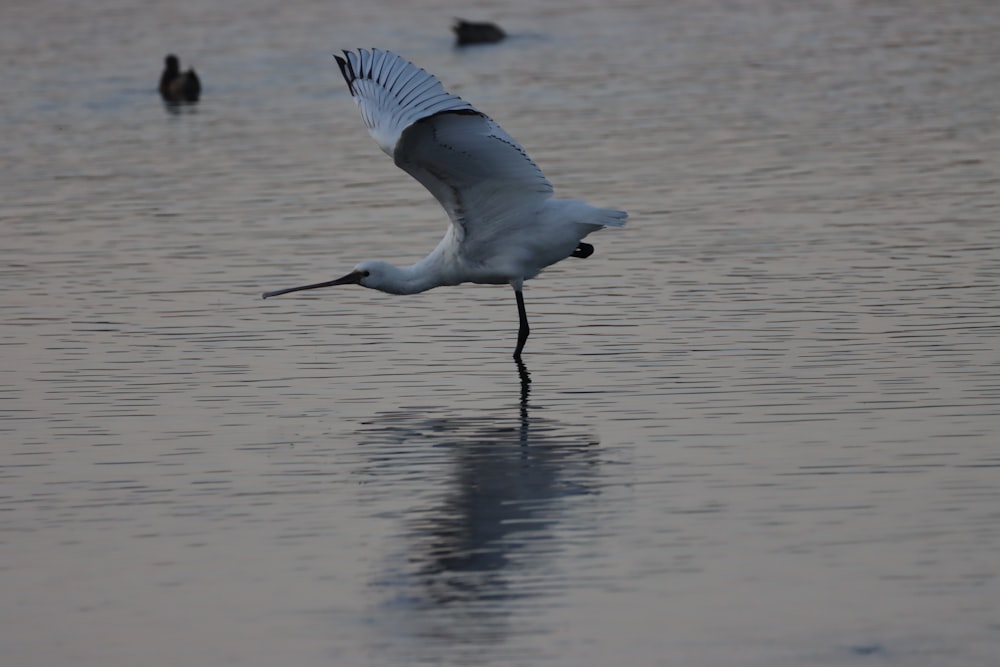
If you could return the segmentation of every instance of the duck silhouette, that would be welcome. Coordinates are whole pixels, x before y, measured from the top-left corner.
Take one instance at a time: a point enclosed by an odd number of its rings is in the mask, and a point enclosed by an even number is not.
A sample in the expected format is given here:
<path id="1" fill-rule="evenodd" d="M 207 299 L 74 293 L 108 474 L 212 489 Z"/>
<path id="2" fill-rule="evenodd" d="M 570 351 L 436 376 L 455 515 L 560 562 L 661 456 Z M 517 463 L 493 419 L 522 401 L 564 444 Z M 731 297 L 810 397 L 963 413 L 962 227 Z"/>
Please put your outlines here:
<path id="1" fill-rule="evenodd" d="M 176 55 L 170 54 L 165 57 L 165 68 L 160 78 L 159 91 L 163 100 L 169 103 L 196 102 L 199 98 L 201 90 L 201 83 L 193 68 L 181 73 L 179 60 Z"/>
<path id="2" fill-rule="evenodd" d="M 451 29 L 456 33 L 456 45 L 461 46 L 478 44 L 495 43 L 504 39 L 506 35 L 502 29 L 493 23 L 483 22 L 469 22 L 462 19 L 456 19 Z"/>

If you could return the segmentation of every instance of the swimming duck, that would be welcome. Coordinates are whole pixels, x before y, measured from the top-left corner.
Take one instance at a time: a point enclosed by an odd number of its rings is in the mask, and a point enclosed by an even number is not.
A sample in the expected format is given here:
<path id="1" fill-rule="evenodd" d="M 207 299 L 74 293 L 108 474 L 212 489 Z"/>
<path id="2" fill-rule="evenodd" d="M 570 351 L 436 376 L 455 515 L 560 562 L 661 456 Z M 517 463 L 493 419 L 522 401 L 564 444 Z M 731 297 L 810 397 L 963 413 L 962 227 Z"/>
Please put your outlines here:
<path id="1" fill-rule="evenodd" d="M 469 22 L 461 19 L 457 19 L 452 28 L 456 35 L 456 44 L 460 46 L 490 43 L 495 43 L 504 39 L 506 35 L 502 29 L 493 23 L 483 23 Z"/>
<path id="2" fill-rule="evenodd" d="M 165 68 L 161 76 L 159 87 L 159 91 L 164 101 L 171 103 L 190 102 L 198 101 L 201 90 L 200 81 L 193 68 L 181 73 L 179 61 L 176 55 L 170 54 L 165 57 Z"/>

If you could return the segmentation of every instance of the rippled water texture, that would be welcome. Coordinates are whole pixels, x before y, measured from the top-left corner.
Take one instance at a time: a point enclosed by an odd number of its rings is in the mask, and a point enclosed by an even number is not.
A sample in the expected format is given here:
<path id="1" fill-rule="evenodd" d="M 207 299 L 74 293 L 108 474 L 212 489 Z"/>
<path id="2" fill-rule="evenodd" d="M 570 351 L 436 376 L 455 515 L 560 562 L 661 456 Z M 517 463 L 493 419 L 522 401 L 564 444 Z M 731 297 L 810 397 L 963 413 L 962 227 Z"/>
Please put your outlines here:
<path id="1" fill-rule="evenodd" d="M 0 101 L 3 316 L 0 326 L 0 665 L 36 666 L 331 665 L 641 666 L 994 665 L 1000 652 L 1000 445 L 1000 38 L 1000 4 L 989 2 L 643 0 L 611 4 L 505 2 L 486 13 L 440 2 L 59 2 L 7 2 L 0 28 L 6 90 Z M 413 262 L 433 247 L 447 224 L 441 209 L 369 139 L 329 54 L 359 45 L 388 47 L 414 60 L 505 126 L 544 168 L 560 194 L 630 211 L 629 226 L 592 236 L 597 254 L 553 267 L 525 290 L 532 331 L 525 356 L 528 385 L 511 359 L 518 318 L 510 288 L 462 286 L 401 298 L 349 287 L 261 301 L 264 290 L 338 277 L 363 258 Z M 195 107 L 165 109 L 155 91 L 163 56 L 173 50 L 202 76 L 203 100 Z M 455 51 L 448 28 L 453 17 L 497 20 L 512 36 L 497 46 Z"/>

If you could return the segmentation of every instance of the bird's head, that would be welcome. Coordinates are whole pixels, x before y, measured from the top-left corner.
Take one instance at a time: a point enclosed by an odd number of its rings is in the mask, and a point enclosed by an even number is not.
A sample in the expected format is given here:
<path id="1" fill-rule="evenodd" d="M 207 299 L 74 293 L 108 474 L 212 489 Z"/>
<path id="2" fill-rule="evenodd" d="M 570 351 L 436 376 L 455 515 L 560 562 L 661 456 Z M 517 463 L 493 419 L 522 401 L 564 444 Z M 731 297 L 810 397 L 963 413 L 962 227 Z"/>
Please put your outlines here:
<path id="1" fill-rule="evenodd" d="M 390 284 L 391 278 L 398 269 L 394 266 L 384 261 L 371 260 L 358 263 L 352 271 L 342 277 L 324 284 L 328 286 L 356 284 L 368 288 L 384 291 L 386 286 Z"/>
<path id="2" fill-rule="evenodd" d="M 406 272 L 398 267 L 387 262 L 375 260 L 371 260 L 362 262 L 355 266 L 352 272 L 340 279 L 346 282 L 340 284 L 354 283 L 367 288 L 393 294 L 407 294 L 413 291 L 404 288 Z"/>

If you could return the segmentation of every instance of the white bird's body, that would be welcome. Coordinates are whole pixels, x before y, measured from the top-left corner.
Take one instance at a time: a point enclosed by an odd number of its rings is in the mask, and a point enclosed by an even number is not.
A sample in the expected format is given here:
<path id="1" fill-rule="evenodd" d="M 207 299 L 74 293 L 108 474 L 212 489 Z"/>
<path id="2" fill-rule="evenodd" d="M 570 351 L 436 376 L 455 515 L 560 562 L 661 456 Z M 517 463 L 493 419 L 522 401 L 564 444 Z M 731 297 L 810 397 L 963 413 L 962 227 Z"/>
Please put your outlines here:
<path id="1" fill-rule="evenodd" d="M 265 298 L 304 289 L 352 283 L 394 294 L 412 294 L 440 286 L 470 282 L 486 284 L 511 284 L 517 295 L 521 325 L 515 357 L 519 358 L 529 331 L 522 296 L 523 281 L 535 277 L 544 268 L 570 256 L 587 257 L 594 249 L 580 240 L 604 226 L 622 227 L 628 215 L 623 211 L 593 207 L 582 201 L 552 199 L 552 185 L 519 144 L 495 122 L 458 97 L 447 93 L 435 77 L 391 52 L 374 49 L 335 57 L 361 112 L 365 124 L 384 152 L 438 198 L 452 222 L 440 244 L 424 259 L 410 267 L 396 267 L 384 262 L 361 262 L 348 276 L 332 281 L 266 293 Z"/>

